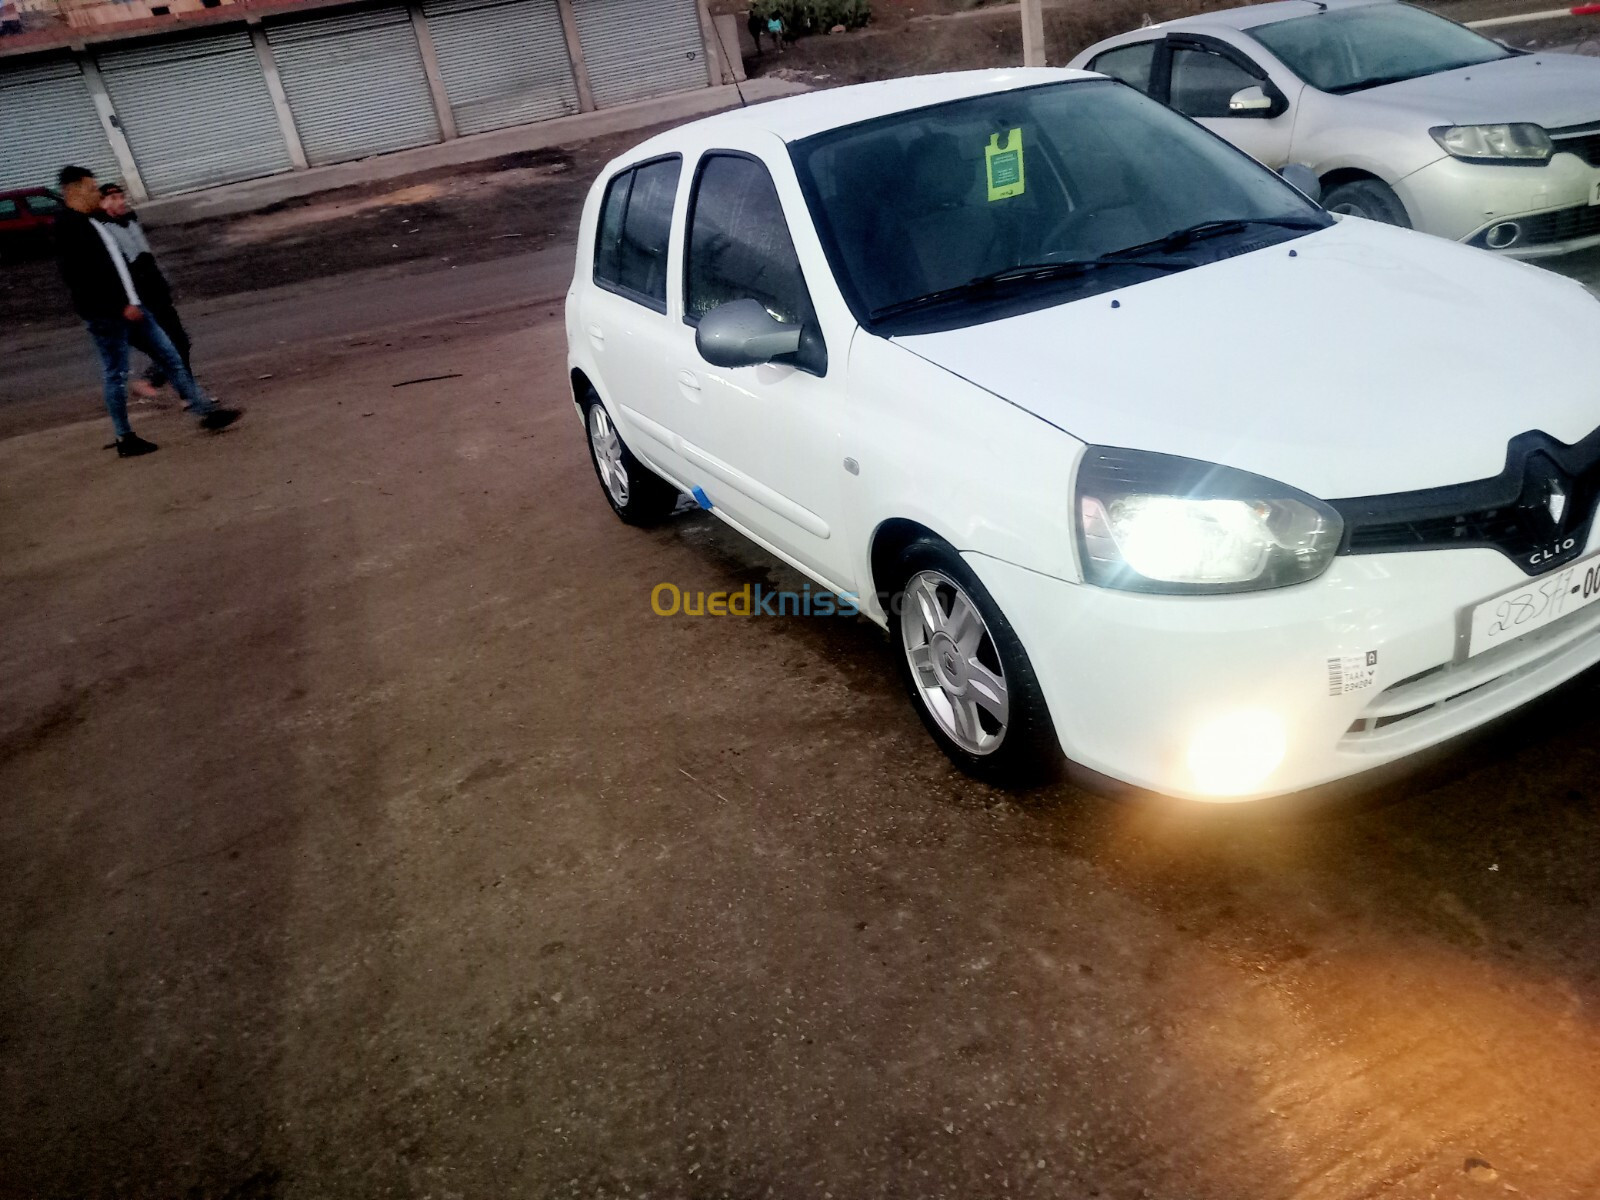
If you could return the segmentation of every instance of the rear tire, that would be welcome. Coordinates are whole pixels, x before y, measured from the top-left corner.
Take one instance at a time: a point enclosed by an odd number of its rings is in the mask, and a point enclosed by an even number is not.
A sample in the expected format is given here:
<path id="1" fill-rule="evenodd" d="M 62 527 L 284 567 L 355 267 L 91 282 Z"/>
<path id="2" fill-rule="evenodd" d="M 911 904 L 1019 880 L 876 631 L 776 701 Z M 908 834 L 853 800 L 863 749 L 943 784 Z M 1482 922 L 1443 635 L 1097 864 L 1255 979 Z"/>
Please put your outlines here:
<path id="1" fill-rule="evenodd" d="M 1393 190 L 1378 179 L 1359 179 L 1334 187 L 1322 199 L 1323 206 L 1330 212 L 1361 217 L 1404 228 L 1411 228 L 1411 222 L 1403 203 Z"/>
<path id="2" fill-rule="evenodd" d="M 585 398 L 584 415 L 591 462 L 608 504 L 620 519 L 631 525 L 644 526 L 660 523 L 672 514 L 678 502 L 679 491 L 640 462 L 622 440 L 609 413 L 592 389 Z"/>
<path id="3" fill-rule="evenodd" d="M 1065 761 L 1041 690 L 1022 643 L 983 584 L 954 550 L 935 538 L 914 541 L 898 559 L 891 610 L 891 630 L 896 667 L 913 705 L 932 737 L 956 765 L 975 778 L 1003 786 L 1031 786 L 1057 778 Z"/>

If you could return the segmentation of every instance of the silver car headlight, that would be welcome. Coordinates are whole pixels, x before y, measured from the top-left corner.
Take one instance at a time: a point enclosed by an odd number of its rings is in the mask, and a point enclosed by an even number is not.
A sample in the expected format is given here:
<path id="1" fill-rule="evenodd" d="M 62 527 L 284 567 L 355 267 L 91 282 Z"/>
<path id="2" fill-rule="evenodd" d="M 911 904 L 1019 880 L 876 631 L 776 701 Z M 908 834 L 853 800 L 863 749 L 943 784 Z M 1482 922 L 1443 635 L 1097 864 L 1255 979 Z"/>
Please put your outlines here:
<path id="1" fill-rule="evenodd" d="M 1467 161 L 1529 164 L 1547 162 L 1553 153 L 1553 144 L 1547 132 L 1540 125 L 1528 123 L 1434 127 L 1430 132 L 1438 144 L 1450 155 Z"/>
<path id="2" fill-rule="evenodd" d="M 1342 542 L 1343 522 L 1338 513 L 1318 499 L 1261 476 L 1192 459 L 1124 449 L 1088 447 L 1078 472 L 1077 507 L 1081 555 L 1087 582 L 1103 587 L 1169 594 L 1227 593 L 1276 588 L 1313 579 L 1326 570 Z"/>

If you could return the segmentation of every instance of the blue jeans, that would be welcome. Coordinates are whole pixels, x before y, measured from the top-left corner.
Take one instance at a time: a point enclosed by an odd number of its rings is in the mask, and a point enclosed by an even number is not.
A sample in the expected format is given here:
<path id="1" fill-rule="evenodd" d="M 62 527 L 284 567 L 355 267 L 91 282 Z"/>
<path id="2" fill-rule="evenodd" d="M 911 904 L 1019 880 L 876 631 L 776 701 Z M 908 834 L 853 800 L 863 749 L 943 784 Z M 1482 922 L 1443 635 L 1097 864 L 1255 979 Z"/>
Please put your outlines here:
<path id="1" fill-rule="evenodd" d="M 127 380 L 130 345 L 144 352 L 163 370 L 183 399 L 188 410 L 203 416 L 217 406 L 196 384 L 170 340 L 147 312 L 142 321 L 130 322 L 121 317 L 95 319 L 88 322 L 88 328 L 102 360 L 105 404 L 119 440 L 131 432 L 127 414 Z"/>

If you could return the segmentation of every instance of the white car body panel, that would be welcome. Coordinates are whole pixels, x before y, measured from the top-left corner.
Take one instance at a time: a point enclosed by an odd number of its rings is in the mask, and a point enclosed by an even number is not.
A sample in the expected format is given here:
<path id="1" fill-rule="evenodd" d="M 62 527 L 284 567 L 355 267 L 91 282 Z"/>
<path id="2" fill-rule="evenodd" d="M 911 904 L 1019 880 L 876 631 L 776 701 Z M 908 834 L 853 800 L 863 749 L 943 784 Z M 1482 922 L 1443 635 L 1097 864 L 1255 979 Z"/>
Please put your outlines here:
<path id="1" fill-rule="evenodd" d="M 1022 406 L 1088 443 L 1164 452 L 1229 464 L 1328 499 L 1389 493 L 1492 477 L 1502 471 L 1509 438 L 1536 427 L 1570 444 L 1600 425 L 1600 388 L 1592 369 L 1600 335 L 1600 308 L 1588 302 L 1581 286 L 1527 266 L 1353 217 L 1310 236 L 1099 296 L 963 329 L 896 339 L 909 349 Z M 1479 355 L 1471 331 L 1493 310 L 1496 344 L 1540 346 L 1539 354 Z M 1470 362 L 1471 384 L 1445 364 Z M 1140 396 L 1138 404 L 1107 403 L 1107 397 Z"/>
<path id="2" fill-rule="evenodd" d="M 1074 481 L 1087 442 L 1184 455 L 1259 473 L 1327 499 L 1467 482 L 1500 472 L 1510 437 L 1535 428 L 1570 443 L 1600 426 L 1600 393 L 1591 352 L 1600 342 L 1600 306 L 1573 282 L 1466 248 L 1358 220 L 1171 276 L 965 329 L 885 338 L 858 326 L 831 274 L 787 153 L 787 140 L 868 117 L 1008 87 L 1080 77 L 1070 71 L 1003 71 L 870 85 L 781 101 L 693 123 L 634 148 L 604 169 L 584 208 L 567 318 L 570 370 L 594 387 L 633 453 L 679 488 L 703 490 L 716 517 L 828 588 L 857 597 L 868 618 L 888 623 L 873 577 L 873 539 L 890 521 L 920 525 L 962 554 L 1017 631 L 1040 682 L 1065 755 L 1089 768 L 1141 787 L 1214 801 L 1188 776 L 1183 753 L 1198 720 L 1229 706 L 1271 706 L 1291 731 L 1284 765 L 1238 800 L 1296 790 L 1407 757 L 1512 709 L 1600 660 L 1600 608 L 1477 658 L 1462 658 L 1460 612 L 1529 578 L 1496 549 L 1453 549 L 1338 557 L 1319 579 L 1274 590 L 1215 596 L 1145 595 L 1086 585 L 1078 558 Z M 681 294 L 687 202 L 700 156 L 724 148 L 760 158 L 774 179 L 829 352 L 822 378 L 787 367 L 715 368 L 698 357 Z M 619 169 L 671 152 L 684 157 L 669 249 L 666 314 L 632 304 L 592 283 L 594 246 L 604 182 Z M 1330 696 L 1326 662 L 1345 655 L 1374 655 L 1371 689 Z M 1426 713 L 1378 728 L 1398 703 Z M 1587 550 L 1600 549 L 1600 522 L 1589 530 Z"/>

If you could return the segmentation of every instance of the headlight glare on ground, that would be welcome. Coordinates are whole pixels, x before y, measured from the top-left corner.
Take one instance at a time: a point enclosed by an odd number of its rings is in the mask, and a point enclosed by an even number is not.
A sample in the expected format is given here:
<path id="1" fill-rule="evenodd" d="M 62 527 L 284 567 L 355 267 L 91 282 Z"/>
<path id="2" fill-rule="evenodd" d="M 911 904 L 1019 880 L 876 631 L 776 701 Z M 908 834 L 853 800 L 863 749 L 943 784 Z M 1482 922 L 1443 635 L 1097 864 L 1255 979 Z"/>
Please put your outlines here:
<path id="1" fill-rule="evenodd" d="M 1091 583 L 1130 590 L 1169 592 L 1224 592 L 1276 587 L 1312 578 L 1326 569 L 1343 533 L 1338 514 L 1315 499 L 1264 478 L 1199 461 L 1130 451 L 1090 448 L 1080 469 L 1078 507 L 1085 574 Z"/>
<path id="2" fill-rule="evenodd" d="M 1287 751 L 1287 736 L 1284 720 L 1275 713 L 1263 710 L 1237 710 L 1206 721 L 1193 731 L 1186 756 L 1186 764 L 1197 790 L 1203 794 L 1221 797 L 1244 795 L 1259 790 L 1283 761 Z"/>
<path id="3" fill-rule="evenodd" d="M 1549 159 L 1553 151 L 1551 139 L 1541 126 L 1529 123 L 1437 127 L 1429 131 L 1442 148 L 1452 156 L 1468 160 L 1488 162 L 1541 162 Z"/>

